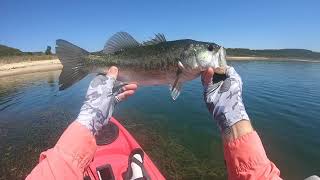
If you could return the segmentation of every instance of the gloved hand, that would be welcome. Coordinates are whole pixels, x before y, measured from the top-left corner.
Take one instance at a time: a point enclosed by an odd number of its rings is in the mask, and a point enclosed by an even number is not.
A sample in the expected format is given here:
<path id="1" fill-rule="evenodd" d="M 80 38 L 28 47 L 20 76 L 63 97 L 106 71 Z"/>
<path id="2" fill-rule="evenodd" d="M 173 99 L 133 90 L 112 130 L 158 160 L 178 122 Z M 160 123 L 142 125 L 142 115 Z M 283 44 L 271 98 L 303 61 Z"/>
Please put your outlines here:
<path id="1" fill-rule="evenodd" d="M 87 92 L 85 101 L 76 120 L 77 121 L 85 126 L 95 135 L 101 130 L 103 125 L 107 124 L 114 110 L 115 105 L 129 96 L 133 95 L 137 88 L 137 84 L 125 84 L 120 82 L 116 80 L 118 73 L 118 69 L 115 67 L 110 67 L 106 75 L 102 74 L 98 75 L 92 80 L 90 84 Z"/>
<path id="2" fill-rule="evenodd" d="M 242 99 L 242 82 L 241 78 L 238 74 L 233 67 L 227 67 L 225 71 L 226 79 L 222 80 L 220 79 L 213 82 L 214 70 L 210 68 L 202 74 L 202 81 L 204 88 L 204 99 L 208 108 L 209 112 L 212 114 L 214 119 L 216 120 L 220 130 L 223 132 L 230 127 L 236 123 L 241 120 L 250 120 L 246 112 Z M 221 68 L 219 71 L 221 72 Z"/>

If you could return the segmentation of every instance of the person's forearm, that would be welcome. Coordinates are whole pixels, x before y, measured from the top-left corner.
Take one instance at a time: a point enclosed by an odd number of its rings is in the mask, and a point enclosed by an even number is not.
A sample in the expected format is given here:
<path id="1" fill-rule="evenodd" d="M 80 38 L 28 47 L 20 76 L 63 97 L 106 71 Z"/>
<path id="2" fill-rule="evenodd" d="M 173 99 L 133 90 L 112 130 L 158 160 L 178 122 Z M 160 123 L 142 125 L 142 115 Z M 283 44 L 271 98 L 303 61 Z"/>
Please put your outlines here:
<path id="1" fill-rule="evenodd" d="M 227 168 L 228 172 L 228 179 L 281 179 L 279 176 L 280 172 L 276 166 L 268 159 L 264 149 L 261 141 L 258 135 L 254 130 L 249 120 L 241 120 L 236 123 L 222 132 L 222 136 L 224 144 L 224 154 Z"/>
<path id="2" fill-rule="evenodd" d="M 44 152 L 40 156 L 40 162 L 31 172 L 26 179 L 82 179 L 84 170 L 89 164 L 93 158 L 95 152 L 97 147 L 95 139 L 90 130 L 81 124 L 77 122 L 73 122 L 65 131 L 60 138 L 55 147 Z"/>
<path id="3" fill-rule="evenodd" d="M 253 128 L 250 121 L 246 120 L 242 120 L 240 121 L 239 121 L 230 127 L 227 128 L 222 132 L 221 133 L 223 141 L 226 142 L 234 140 L 240 137 L 253 131 L 255 130 Z"/>
<path id="4" fill-rule="evenodd" d="M 242 98 L 242 81 L 240 76 L 233 67 L 227 67 L 225 70 L 225 78 L 214 78 L 214 70 L 209 68 L 206 72 L 202 74 L 202 82 L 204 86 L 204 99 L 209 110 L 221 131 L 221 133 L 224 145 L 224 153 L 229 179 L 280 179 L 279 176 L 280 173 L 276 166 L 268 159 L 258 134 L 253 129 L 244 105 Z"/>

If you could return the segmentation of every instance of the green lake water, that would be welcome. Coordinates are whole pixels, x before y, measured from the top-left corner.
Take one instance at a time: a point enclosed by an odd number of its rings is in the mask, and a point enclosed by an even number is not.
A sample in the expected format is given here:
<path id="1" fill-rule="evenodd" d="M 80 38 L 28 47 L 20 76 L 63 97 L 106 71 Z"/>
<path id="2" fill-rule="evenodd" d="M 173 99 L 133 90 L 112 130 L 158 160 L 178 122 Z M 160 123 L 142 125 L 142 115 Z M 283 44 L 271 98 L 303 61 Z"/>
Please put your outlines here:
<path id="1" fill-rule="evenodd" d="M 242 61 L 240 62 L 229 62 L 241 75 L 244 83 L 243 96 L 247 111 L 255 128 L 260 135 L 269 158 L 278 166 L 284 179 L 302 179 L 313 174 L 320 175 L 320 63 L 305 62 L 253 61 Z M 169 179 L 227 179 L 222 150 L 222 146 L 217 126 L 210 116 L 203 101 L 201 84 L 199 79 L 186 83 L 180 96 L 175 102 L 170 99 L 168 86 L 140 87 L 136 94 L 127 101 L 118 106 L 114 115 L 133 135 L 157 165 L 162 173 Z M 84 99 L 85 93 L 92 76 L 89 76 L 65 91 L 58 92 L 58 79 L 60 71 L 52 71 L 50 72 L 29 74 L 0 78 L 0 179 L 20 179 L 25 177 L 36 164 L 40 153 L 53 146 L 65 128 L 75 119 Z"/>

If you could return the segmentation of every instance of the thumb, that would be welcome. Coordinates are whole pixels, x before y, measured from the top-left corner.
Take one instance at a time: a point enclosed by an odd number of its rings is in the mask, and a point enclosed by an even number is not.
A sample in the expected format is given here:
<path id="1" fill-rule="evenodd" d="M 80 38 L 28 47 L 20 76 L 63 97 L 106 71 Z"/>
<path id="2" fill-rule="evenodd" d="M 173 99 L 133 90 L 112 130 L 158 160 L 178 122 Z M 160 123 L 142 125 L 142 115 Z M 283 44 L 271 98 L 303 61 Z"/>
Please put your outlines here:
<path id="1" fill-rule="evenodd" d="M 111 77 L 115 79 L 117 79 L 118 73 L 118 68 L 114 66 L 111 66 L 108 71 L 107 74 L 107 76 Z"/>

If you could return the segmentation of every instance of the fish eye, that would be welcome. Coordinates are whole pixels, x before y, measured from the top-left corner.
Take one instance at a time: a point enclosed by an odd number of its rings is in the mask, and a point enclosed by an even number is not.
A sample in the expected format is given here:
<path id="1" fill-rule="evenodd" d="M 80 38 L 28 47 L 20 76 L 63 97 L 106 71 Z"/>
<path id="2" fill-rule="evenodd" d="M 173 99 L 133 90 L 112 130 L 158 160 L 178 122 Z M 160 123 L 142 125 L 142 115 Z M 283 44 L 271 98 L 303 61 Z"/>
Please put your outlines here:
<path id="1" fill-rule="evenodd" d="M 209 52 L 210 51 L 213 51 L 213 45 L 210 44 L 208 47 Z"/>

